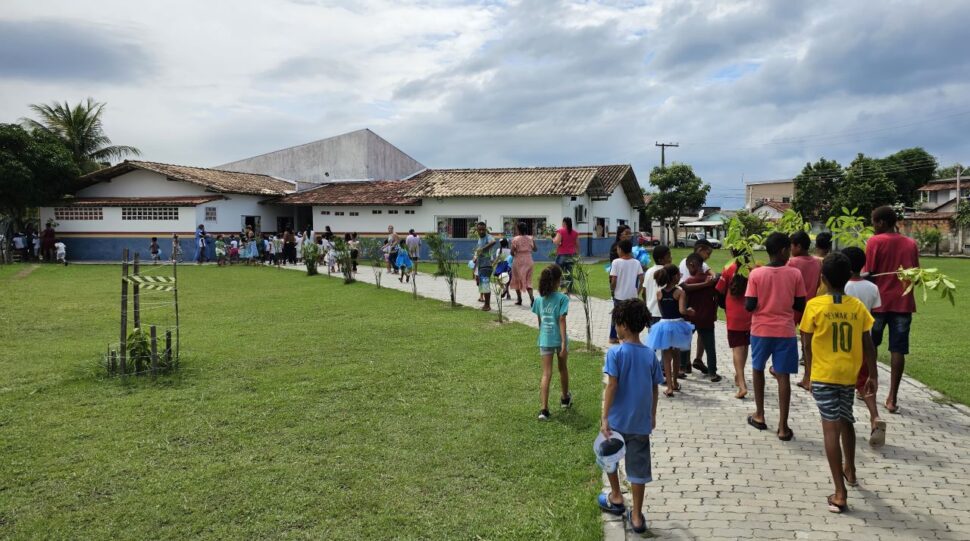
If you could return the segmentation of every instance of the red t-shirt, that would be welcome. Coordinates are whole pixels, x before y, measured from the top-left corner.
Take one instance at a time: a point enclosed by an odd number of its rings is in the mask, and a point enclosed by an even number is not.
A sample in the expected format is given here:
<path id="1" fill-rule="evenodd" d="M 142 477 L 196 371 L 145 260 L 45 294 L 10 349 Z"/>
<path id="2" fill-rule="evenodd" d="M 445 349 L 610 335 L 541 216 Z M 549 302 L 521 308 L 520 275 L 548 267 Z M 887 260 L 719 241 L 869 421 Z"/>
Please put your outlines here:
<path id="1" fill-rule="evenodd" d="M 757 307 L 752 315 L 751 336 L 788 338 L 796 336 L 793 305 L 794 298 L 806 296 L 805 286 L 801 274 L 796 268 L 787 266 L 776 267 L 772 266 L 754 268 L 750 273 L 745 297 L 757 297 Z"/>
<path id="2" fill-rule="evenodd" d="M 817 292 L 820 281 L 822 265 L 820 260 L 812 256 L 803 256 L 791 257 L 788 262 L 788 266 L 798 269 L 801 273 L 806 291 L 806 301 L 815 297 Z"/>
<path id="3" fill-rule="evenodd" d="M 911 268 L 919 266 L 919 251 L 915 242 L 911 239 L 897 233 L 883 233 L 871 237 L 866 244 L 866 264 L 863 270 L 872 274 L 895 273 L 900 267 Z M 872 309 L 874 313 L 894 312 L 907 313 L 912 313 L 916 312 L 915 298 L 912 292 L 904 296 L 903 292 L 907 286 L 893 274 L 873 278 L 879 290 L 882 303 L 880 307 Z"/>
<path id="4" fill-rule="evenodd" d="M 577 248 L 579 233 L 575 228 L 570 232 L 563 227 L 557 231 L 561 238 L 561 242 L 557 249 L 557 255 L 575 255 L 577 252 Z"/>
<path id="5" fill-rule="evenodd" d="M 714 296 L 715 292 L 713 288 L 708 287 L 687 293 L 687 302 L 689 307 L 694 309 L 695 313 L 690 319 L 698 329 L 713 329 L 717 316 L 717 305 Z M 688 277 L 684 284 L 693 284 L 706 282 L 708 278 L 706 274 Z"/>
<path id="6" fill-rule="evenodd" d="M 752 314 L 745 309 L 745 302 L 743 296 L 735 296 L 730 294 L 729 288 L 737 270 L 737 263 L 733 263 L 724 269 L 716 286 L 716 291 L 721 294 L 726 296 L 725 306 L 727 329 L 731 331 L 749 332 L 751 329 Z"/>

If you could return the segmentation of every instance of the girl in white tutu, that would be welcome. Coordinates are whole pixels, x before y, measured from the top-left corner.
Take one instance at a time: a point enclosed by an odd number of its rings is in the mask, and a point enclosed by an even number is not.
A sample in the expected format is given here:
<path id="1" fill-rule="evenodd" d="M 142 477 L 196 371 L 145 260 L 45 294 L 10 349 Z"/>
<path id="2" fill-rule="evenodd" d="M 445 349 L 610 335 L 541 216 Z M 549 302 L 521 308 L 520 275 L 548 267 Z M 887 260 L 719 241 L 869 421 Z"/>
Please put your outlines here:
<path id="1" fill-rule="evenodd" d="M 664 392 L 665 397 L 673 397 L 675 391 L 680 391 L 680 386 L 676 381 L 680 350 L 689 350 L 694 326 L 684 320 L 682 316 L 692 316 L 693 310 L 687 307 L 687 295 L 679 286 L 681 274 L 679 268 L 671 263 L 655 272 L 654 277 L 660 289 L 657 293 L 657 298 L 661 320 L 650 328 L 646 344 L 655 351 L 661 351 L 663 369 L 665 373 L 667 388 Z"/>

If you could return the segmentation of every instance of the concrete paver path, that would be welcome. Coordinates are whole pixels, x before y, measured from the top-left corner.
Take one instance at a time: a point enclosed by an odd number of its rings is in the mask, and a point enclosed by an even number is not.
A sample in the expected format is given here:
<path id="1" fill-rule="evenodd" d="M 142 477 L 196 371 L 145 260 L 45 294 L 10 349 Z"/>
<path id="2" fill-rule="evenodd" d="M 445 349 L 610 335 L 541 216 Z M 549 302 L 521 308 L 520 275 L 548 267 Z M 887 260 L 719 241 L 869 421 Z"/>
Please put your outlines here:
<path id="1" fill-rule="evenodd" d="M 937 394 L 910 378 L 904 378 L 900 394 L 900 415 L 882 415 L 889 424 L 887 445 L 874 449 L 868 445 L 868 412 L 860 401 L 855 406 L 859 487 L 849 489 L 849 513 L 837 516 L 826 511 L 825 498 L 834 491 L 824 455 L 820 422 L 813 398 L 794 384 L 790 424 L 796 435 L 793 442 L 777 440 L 777 387 L 770 377 L 766 388 L 766 414 L 769 430 L 761 432 L 746 425 L 746 416 L 754 410 L 753 389 L 746 400 L 734 399 L 733 370 L 723 322 L 717 322 L 718 367 L 725 380 L 716 384 L 693 375 L 682 382 L 683 392 L 671 399 L 660 396 L 657 428 L 652 437 L 654 483 L 647 485 L 645 510 L 652 533 L 664 539 L 831 539 L 872 540 L 923 539 L 970 540 L 970 409 L 944 403 Z M 610 301 L 592 300 L 593 344 L 607 348 Z M 418 277 L 418 295 L 448 301 L 446 281 L 422 273 Z M 638 539 L 621 518 L 604 514 L 604 537 L 609 540 Z M 585 341 L 585 317 L 579 302 L 574 299 L 567 319 L 570 338 Z M 504 312 L 510 320 L 534 327 L 536 318 L 526 306 L 515 306 L 507 300 Z M 456 295 L 461 304 L 478 308 L 475 282 L 461 279 Z M 412 287 L 385 273 L 382 280 L 383 287 L 410 292 Z M 879 403 L 883 404 L 890 372 L 880 365 Z M 357 280 L 374 283 L 373 271 L 363 266 Z M 749 362 L 746 379 L 752 386 Z"/>

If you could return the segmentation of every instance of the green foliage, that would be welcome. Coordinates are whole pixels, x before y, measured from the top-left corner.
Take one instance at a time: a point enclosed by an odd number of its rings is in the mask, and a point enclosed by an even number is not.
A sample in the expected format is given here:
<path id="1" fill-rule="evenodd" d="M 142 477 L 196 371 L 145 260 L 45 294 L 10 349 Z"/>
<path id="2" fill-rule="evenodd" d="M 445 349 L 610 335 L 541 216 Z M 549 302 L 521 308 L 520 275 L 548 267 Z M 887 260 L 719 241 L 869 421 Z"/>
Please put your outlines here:
<path id="1" fill-rule="evenodd" d="M 959 203 L 954 220 L 958 226 L 965 228 L 970 226 L 970 202 L 964 200 Z"/>
<path id="2" fill-rule="evenodd" d="M 451 307 L 457 307 L 456 291 L 461 268 L 461 264 L 458 260 L 458 255 L 452 244 L 445 241 L 441 234 L 433 233 L 426 236 L 425 240 L 429 248 L 431 255 L 437 266 L 437 270 L 434 276 L 443 276 L 449 289 Z"/>
<path id="3" fill-rule="evenodd" d="M 738 267 L 738 274 L 747 278 L 755 263 L 755 252 L 757 247 L 762 245 L 764 241 L 764 231 L 753 233 L 749 231 L 743 220 L 736 217 L 729 222 L 727 234 L 725 238 L 725 246 L 731 250 L 733 257 L 732 261 L 736 263 Z"/>
<path id="4" fill-rule="evenodd" d="M 832 202 L 835 198 L 837 191 L 843 180 L 843 168 L 838 162 L 822 158 L 813 164 L 808 163 L 794 180 L 794 199 L 792 205 L 797 212 L 811 220 L 822 220 L 831 215 L 832 207 Z"/>
<path id="5" fill-rule="evenodd" d="M 852 246 L 864 248 L 866 242 L 874 233 L 873 228 L 867 224 L 865 218 L 859 215 L 857 207 L 850 210 L 844 207 L 842 209 L 842 215 L 830 217 L 826 222 L 826 226 L 832 234 L 833 242 L 836 247 L 841 248 Z"/>
<path id="6" fill-rule="evenodd" d="M 652 216 L 664 221 L 669 218 L 676 224 L 685 213 L 702 207 L 711 188 L 709 184 L 705 184 L 693 171 L 691 165 L 675 163 L 665 168 L 655 167 L 650 175 L 650 183 L 658 190 L 647 207 L 647 213 Z M 675 227 L 673 240 L 670 244 L 675 246 L 677 232 Z"/>
<path id="7" fill-rule="evenodd" d="M 955 178 L 958 170 L 962 172 L 961 176 L 965 176 L 967 169 L 963 165 L 958 162 L 950 166 L 937 169 L 934 176 L 935 179 L 946 179 Z"/>
<path id="8" fill-rule="evenodd" d="M 856 209 L 863 216 L 869 216 L 874 208 L 885 205 L 891 205 L 896 202 L 897 197 L 895 184 L 889 179 L 883 170 L 880 160 L 866 157 L 861 152 L 845 171 L 845 179 L 840 185 L 833 205 L 835 209 L 843 208 Z"/>
<path id="9" fill-rule="evenodd" d="M 71 154 L 76 165 L 82 173 L 88 173 L 110 164 L 111 159 L 121 159 L 129 155 L 140 156 L 140 152 L 136 147 L 114 145 L 104 132 L 101 118 L 106 104 L 95 102 L 90 96 L 86 102 L 80 102 L 72 107 L 69 103 L 35 104 L 29 106 L 39 116 L 40 120 L 23 119 L 24 126 L 35 133 L 46 133 L 61 141 Z"/>
<path id="10" fill-rule="evenodd" d="M 895 186 L 897 200 L 911 207 L 917 199 L 917 190 L 934 178 L 938 164 L 935 158 L 919 146 L 901 150 L 885 158 L 878 160 L 889 181 Z"/>
<path id="11" fill-rule="evenodd" d="M 740 224 L 740 234 L 746 236 L 763 234 L 767 229 L 767 222 L 759 215 L 743 210 L 737 212 L 732 221 L 737 220 Z"/>
<path id="12" fill-rule="evenodd" d="M 588 266 L 583 263 L 581 258 L 576 257 L 573 262 L 572 269 L 569 277 L 571 290 L 579 299 L 582 304 L 585 317 L 586 342 L 588 351 L 593 352 L 591 321 L 591 308 L 590 303 L 592 286 L 591 288 L 590 271 Z"/>
<path id="13" fill-rule="evenodd" d="M 933 248 L 937 257 L 939 254 L 939 245 L 942 239 L 942 233 L 937 227 L 927 227 L 925 228 L 916 228 L 913 232 L 913 237 L 921 251 Z"/>
<path id="14" fill-rule="evenodd" d="M 150 335 L 147 328 L 134 328 L 127 337 L 126 342 L 126 350 L 128 367 L 129 371 L 142 372 L 151 367 L 151 348 Z M 156 350 L 158 357 L 158 370 L 164 372 L 174 368 L 174 355 L 171 365 L 164 351 L 164 342 L 162 338 L 156 336 L 156 340 L 161 340 L 156 346 Z"/>
<path id="15" fill-rule="evenodd" d="M 319 245 L 313 242 L 305 243 L 302 244 L 301 252 L 301 256 L 307 269 L 307 276 L 313 276 L 318 274 L 318 259 L 320 255 Z"/>
<path id="16" fill-rule="evenodd" d="M 71 190 L 79 173 L 78 169 L 72 161 L 70 154 L 59 141 L 44 133 L 29 133 L 19 126 L 11 124 L 0 124 L 0 214 L 5 214 L 17 221 L 26 215 L 28 208 L 39 206 L 58 199 Z"/>
<path id="17" fill-rule="evenodd" d="M 353 271 L 353 265 L 349 246 L 346 240 L 341 237 L 337 237 L 334 242 L 334 246 L 336 258 L 338 264 L 345 284 L 350 284 L 355 282 Z"/>
<path id="18" fill-rule="evenodd" d="M 907 284 L 904 295 L 909 293 L 918 288 L 922 293 L 922 298 L 924 302 L 928 299 L 928 295 L 929 291 L 937 291 L 941 293 L 941 298 L 949 301 L 951 305 L 955 305 L 956 279 L 949 277 L 936 268 L 923 269 L 917 268 L 905 269 L 901 267 L 896 273 L 898 279 Z"/>
<path id="19" fill-rule="evenodd" d="M 805 222 L 801 215 L 794 210 L 790 209 L 784 212 L 781 218 L 773 222 L 768 223 L 765 233 L 780 232 L 789 235 L 799 231 L 808 232 L 811 230 L 811 224 Z"/>
<path id="20" fill-rule="evenodd" d="M 375 285 L 379 290 L 381 287 L 381 279 L 386 263 L 384 258 L 383 245 L 380 239 L 374 238 L 365 238 L 361 240 L 360 256 L 365 260 L 369 262 L 375 277 Z"/>

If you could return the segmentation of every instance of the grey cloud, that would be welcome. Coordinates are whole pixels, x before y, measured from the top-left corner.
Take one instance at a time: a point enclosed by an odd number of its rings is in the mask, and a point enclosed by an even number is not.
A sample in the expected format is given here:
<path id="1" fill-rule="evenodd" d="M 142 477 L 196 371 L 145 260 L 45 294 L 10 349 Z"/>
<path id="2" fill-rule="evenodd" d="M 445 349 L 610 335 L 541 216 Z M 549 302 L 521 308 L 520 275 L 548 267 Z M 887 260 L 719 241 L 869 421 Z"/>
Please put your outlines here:
<path id="1" fill-rule="evenodd" d="M 320 56 L 301 56 L 288 59 L 273 68 L 262 73 L 259 78 L 268 81 L 288 81 L 318 78 L 328 78 L 337 79 L 346 83 L 352 83 L 360 79 L 361 75 L 360 68 L 342 60 Z"/>
<path id="2" fill-rule="evenodd" d="M 41 19 L 24 21 L 0 21 L 0 77 L 33 80 L 69 81 L 74 80 L 88 81 L 129 82 L 139 79 L 151 72 L 153 68 L 153 59 L 141 45 L 110 28 L 84 25 L 64 20 Z"/>

